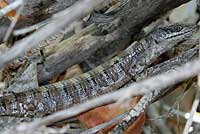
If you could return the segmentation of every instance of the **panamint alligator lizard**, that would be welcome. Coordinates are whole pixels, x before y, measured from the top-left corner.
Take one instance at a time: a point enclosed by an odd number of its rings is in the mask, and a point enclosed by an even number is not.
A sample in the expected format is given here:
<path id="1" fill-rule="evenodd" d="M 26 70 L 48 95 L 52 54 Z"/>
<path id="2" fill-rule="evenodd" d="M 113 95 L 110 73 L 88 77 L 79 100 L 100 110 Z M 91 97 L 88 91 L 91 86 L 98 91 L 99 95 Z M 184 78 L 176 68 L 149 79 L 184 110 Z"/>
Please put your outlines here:
<path id="1" fill-rule="evenodd" d="M 172 25 L 158 28 L 152 32 L 139 42 L 134 43 L 120 54 L 108 62 L 100 66 L 93 70 L 71 79 L 52 84 L 46 85 L 30 91 L 18 93 L 7 93 L 0 97 L 0 115 L 25 116 L 32 116 L 43 115 L 47 114 L 63 109 L 67 108 L 74 105 L 88 100 L 115 90 L 122 86 L 132 79 L 137 79 L 133 77 L 139 73 L 140 73 L 149 65 L 159 56 L 174 46 L 179 42 L 189 38 L 192 34 L 197 28 L 196 26 L 188 24 L 176 24 Z"/>

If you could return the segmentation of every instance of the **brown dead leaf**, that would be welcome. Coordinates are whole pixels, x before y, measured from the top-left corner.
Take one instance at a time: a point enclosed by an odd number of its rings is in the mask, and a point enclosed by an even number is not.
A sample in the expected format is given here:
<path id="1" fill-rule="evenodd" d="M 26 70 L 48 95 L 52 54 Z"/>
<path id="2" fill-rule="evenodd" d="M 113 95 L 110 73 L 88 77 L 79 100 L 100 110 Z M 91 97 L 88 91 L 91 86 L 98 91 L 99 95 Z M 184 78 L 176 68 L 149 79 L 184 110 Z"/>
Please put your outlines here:
<path id="1" fill-rule="evenodd" d="M 49 82 L 51 83 L 55 83 L 55 82 L 64 80 L 69 79 L 75 76 L 77 76 L 83 73 L 82 70 L 78 64 L 74 65 L 66 70 L 65 73 L 57 75 Z"/>
<path id="2" fill-rule="evenodd" d="M 16 11 L 14 10 L 13 10 L 7 14 L 7 16 L 11 21 L 16 14 Z M 3 0 L 1 1 L 0 2 L 0 8 L 3 8 L 7 6 L 8 5 L 7 1 Z"/>
<path id="3" fill-rule="evenodd" d="M 126 111 L 132 107 L 134 107 L 140 98 L 141 97 L 134 97 L 129 104 L 129 106 L 123 107 L 118 104 L 111 104 L 104 106 L 99 107 L 82 114 L 79 117 L 78 115 L 78 119 L 82 121 L 88 128 L 91 128 L 108 121 L 120 114 L 121 114 Z M 128 130 L 128 134 L 132 134 L 134 131 L 134 134 L 140 134 L 141 132 L 141 128 L 143 125 L 145 121 L 145 114 L 142 114 L 137 120 Z M 104 133 L 107 133 L 113 126 L 110 127 L 105 130 L 104 129 Z"/>
<path id="4" fill-rule="evenodd" d="M 81 74 L 83 73 L 81 67 L 77 64 L 75 65 L 74 65 L 68 69 L 67 68 L 66 72 L 64 76 L 64 79 L 68 79 Z"/>
<path id="5" fill-rule="evenodd" d="M 131 125 L 127 131 L 127 134 L 141 134 L 143 125 L 144 125 L 146 118 L 145 113 L 143 113 L 143 114 L 139 116 L 139 117 L 135 122 L 135 123 Z"/>

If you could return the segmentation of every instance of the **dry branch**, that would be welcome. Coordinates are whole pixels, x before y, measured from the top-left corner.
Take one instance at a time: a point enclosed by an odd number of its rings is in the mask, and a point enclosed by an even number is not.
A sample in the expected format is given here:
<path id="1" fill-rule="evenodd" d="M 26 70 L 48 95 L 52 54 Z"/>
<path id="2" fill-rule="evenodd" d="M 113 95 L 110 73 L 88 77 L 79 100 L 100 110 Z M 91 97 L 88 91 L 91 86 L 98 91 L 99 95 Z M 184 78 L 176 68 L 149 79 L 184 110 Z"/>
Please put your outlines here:
<path id="1" fill-rule="evenodd" d="M 37 23 L 49 17 L 55 13 L 65 9 L 69 7 L 79 0 L 25 0 L 24 3 L 24 8 L 21 15 L 23 16 L 20 21 L 17 25 L 17 27 L 22 27 L 29 26 L 33 24 Z M 13 5 L 13 0 L 12 1 L 8 1 L 8 5 Z"/>

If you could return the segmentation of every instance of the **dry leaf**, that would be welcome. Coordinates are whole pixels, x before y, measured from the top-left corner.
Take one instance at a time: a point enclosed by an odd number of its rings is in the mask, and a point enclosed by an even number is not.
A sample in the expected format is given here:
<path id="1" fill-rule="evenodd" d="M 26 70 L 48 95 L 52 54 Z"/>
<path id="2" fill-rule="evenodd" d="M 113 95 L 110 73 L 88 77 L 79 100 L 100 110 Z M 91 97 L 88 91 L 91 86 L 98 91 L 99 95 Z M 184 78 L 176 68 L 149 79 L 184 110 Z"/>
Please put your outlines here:
<path id="1" fill-rule="evenodd" d="M 108 121 L 120 114 L 121 114 L 126 111 L 132 107 L 134 107 L 140 98 L 141 97 L 134 97 L 129 104 L 129 107 L 126 106 L 126 107 L 119 106 L 119 104 L 112 104 L 104 106 L 99 107 L 82 114 L 79 116 L 77 117 L 84 123 L 85 123 L 88 128 L 91 128 Z M 138 134 L 141 133 L 141 128 L 143 125 L 145 121 L 145 113 L 138 118 L 138 119 L 128 130 L 129 134 L 131 134 L 130 132 L 134 129 L 134 134 L 136 134 L 135 131 Z M 104 134 L 105 133 L 113 127 L 111 125 L 111 127 L 104 130 Z M 137 130 L 136 128 L 137 126 Z"/>
<path id="2" fill-rule="evenodd" d="M 16 14 L 16 11 L 14 10 L 13 10 L 7 14 L 7 16 L 11 21 Z M 1 0 L 3 1 L 0 1 L 0 8 L 3 8 L 7 6 L 8 4 L 5 0 Z"/>

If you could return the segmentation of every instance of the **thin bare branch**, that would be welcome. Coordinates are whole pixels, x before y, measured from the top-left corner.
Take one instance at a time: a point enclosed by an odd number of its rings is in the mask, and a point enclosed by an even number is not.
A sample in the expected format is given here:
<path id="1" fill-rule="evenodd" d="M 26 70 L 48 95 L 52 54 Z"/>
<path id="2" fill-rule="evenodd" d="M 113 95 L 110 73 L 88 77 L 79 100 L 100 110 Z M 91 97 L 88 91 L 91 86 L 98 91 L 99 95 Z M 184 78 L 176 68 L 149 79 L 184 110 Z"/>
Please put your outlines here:
<path id="1" fill-rule="evenodd" d="M 109 121 L 102 124 L 96 126 L 81 133 L 82 134 L 90 134 L 97 133 L 97 132 L 106 128 L 120 121 L 128 115 L 128 112 L 126 112 L 116 117 Z"/>
<path id="2" fill-rule="evenodd" d="M 4 42 L 7 42 L 12 33 L 14 28 L 16 24 L 23 9 L 23 5 L 21 5 L 17 10 L 17 12 L 9 27 L 4 38 Z"/>
<path id="3" fill-rule="evenodd" d="M 24 3 L 23 0 L 17 0 L 15 1 L 2 9 L 0 9 L 0 18 L 1 18 L 5 15 L 11 11 L 16 9 L 22 5 Z"/>
<path id="4" fill-rule="evenodd" d="M 130 97 L 131 96 L 147 94 L 148 93 L 155 90 L 159 90 L 178 83 L 192 77 L 196 76 L 200 70 L 200 66 L 199 68 L 200 63 L 198 60 L 194 60 L 194 61 L 188 63 L 174 70 L 170 70 L 170 71 L 156 76 L 140 82 L 131 84 L 129 87 L 122 89 L 126 92 L 122 93 L 125 95 L 119 99 L 122 101 Z"/>
<path id="5" fill-rule="evenodd" d="M 151 120 L 152 123 L 155 127 L 156 125 L 156 127 L 160 133 L 172 134 L 171 130 L 170 130 L 166 124 L 166 120 L 158 119 L 155 118 L 159 117 L 159 111 L 155 104 L 152 104 L 149 108 L 148 106 L 147 114 L 148 112 L 148 117 L 152 119 L 157 119 L 155 120 Z"/>
<path id="6" fill-rule="evenodd" d="M 0 89 L 4 89 L 6 84 L 4 82 L 0 82 Z"/>
<path id="7" fill-rule="evenodd" d="M 35 30 L 36 30 L 42 27 L 47 24 L 50 20 L 51 19 L 46 19 L 48 20 L 45 20 L 34 25 L 24 28 L 15 30 L 13 33 L 14 36 L 17 36 L 29 33 L 34 31 Z"/>

